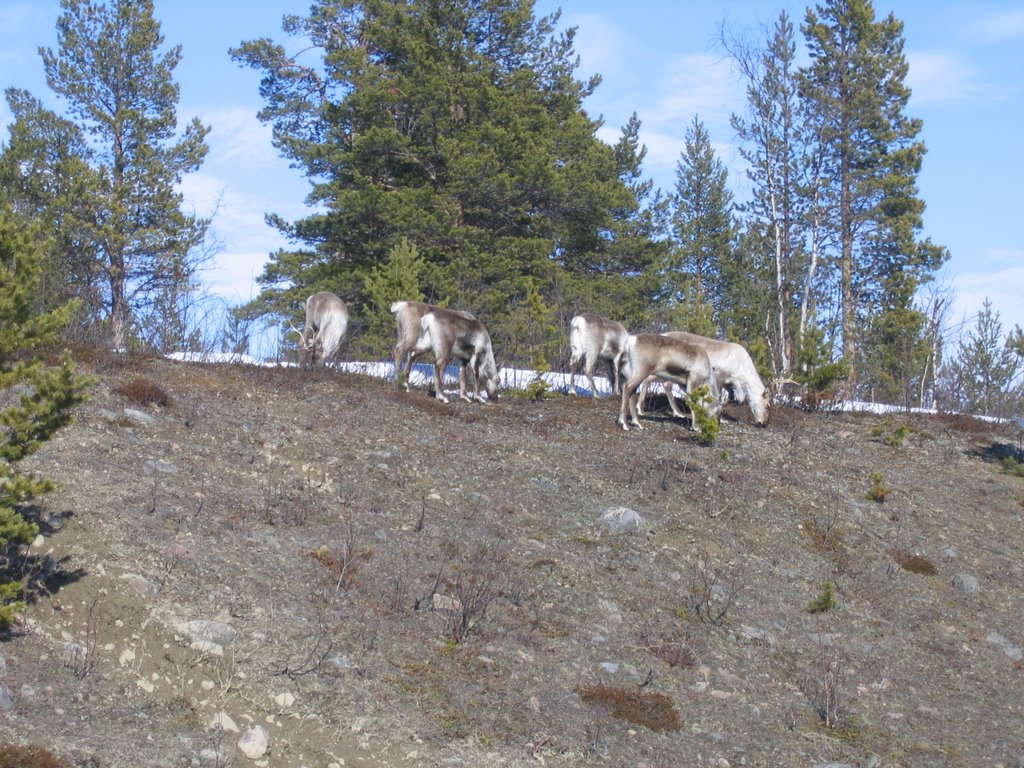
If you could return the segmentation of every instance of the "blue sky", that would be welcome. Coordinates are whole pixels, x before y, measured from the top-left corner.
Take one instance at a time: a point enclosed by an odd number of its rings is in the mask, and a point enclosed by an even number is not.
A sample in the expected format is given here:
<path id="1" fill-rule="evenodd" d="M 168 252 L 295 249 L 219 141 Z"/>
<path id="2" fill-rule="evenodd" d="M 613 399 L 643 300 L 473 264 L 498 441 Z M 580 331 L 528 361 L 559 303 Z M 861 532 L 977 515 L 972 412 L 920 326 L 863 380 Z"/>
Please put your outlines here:
<path id="1" fill-rule="evenodd" d="M 1001 315 L 1004 332 L 1024 323 L 1024 241 L 1020 181 L 1024 174 L 1024 143 L 1020 139 L 1024 115 L 1024 5 L 1017 1 L 875 0 L 876 16 L 892 13 L 903 22 L 912 98 L 907 113 L 924 121 L 921 137 L 928 148 L 918 186 L 927 206 L 924 234 L 953 253 L 937 283 L 955 293 L 955 304 L 947 319 L 954 328 L 966 317 L 969 326 L 986 296 Z M 635 110 L 642 121 L 641 139 L 649 150 L 644 172 L 669 191 L 686 132 L 696 114 L 705 124 L 739 198 L 746 194 L 728 115 L 743 109 L 743 87 L 715 40 L 722 23 L 760 39 L 784 7 L 797 25 L 803 20 L 807 3 L 742 0 L 639 1 L 603 0 L 539 0 L 537 15 L 562 7 L 561 27 L 576 26 L 581 79 L 598 72 L 604 81 L 585 106 L 592 115 L 605 117 L 604 139 L 612 142 Z M 214 227 L 224 246 L 204 278 L 209 290 L 237 304 L 258 292 L 254 280 L 270 252 L 289 245 L 262 221 L 267 211 L 292 219 L 303 216 L 307 182 L 271 147 L 269 130 L 254 118 L 261 105 L 257 73 L 231 62 L 226 49 L 252 38 L 269 37 L 295 50 L 281 31 L 281 15 L 308 11 L 308 0 L 225 2 L 217 0 L 156 0 L 155 8 L 168 44 L 182 44 L 184 57 L 175 74 L 181 87 L 180 121 L 196 116 L 211 127 L 208 161 L 182 184 L 188 203 L 205 215 L 216 209 Z M 46 87 L 37 47 L 55 47 L 55 22 L 61 12 L 57 0 L 0 0 L 0 85 L 26 88 L 56 110 L 62 107 Z M 11 116 L 0 103 L 0 126 L 6 126 Z"/>

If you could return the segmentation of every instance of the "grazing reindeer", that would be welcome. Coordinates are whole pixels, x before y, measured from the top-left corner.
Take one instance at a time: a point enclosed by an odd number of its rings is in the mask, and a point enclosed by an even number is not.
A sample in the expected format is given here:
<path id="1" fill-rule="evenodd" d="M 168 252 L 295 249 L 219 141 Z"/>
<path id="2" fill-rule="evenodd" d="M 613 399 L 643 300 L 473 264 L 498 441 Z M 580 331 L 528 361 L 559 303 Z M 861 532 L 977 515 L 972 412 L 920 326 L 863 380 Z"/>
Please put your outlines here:
<path id="1" fill-rule="evenodd" d="M 713 400 L 708 410 L 711 416 L 717 417 L 721 409 L 720 395 L 707 352 L 702 345 L 657 334 L 639 334 L 628 337 L 625 347 L 629 376 L 622 390 L 620 414 L 618 422 L 622 429 L 628 430 L 627 413 L 638 429 L 642 429 L 637 408 L 637 389 L 651 376 L 682 385 L 688 395 L 701 386 L 708 386 Z M 698 430 L 695 420 L 691 418 L 691 429 Z"/>
<path id="2" fill-rule="evenodd" d="M 570 326 L 570 348 L 571 349 L 569 395 L 576 395 L 575 380 L 578 363 L 584 360 L 584 372 L 588 380 L 593 398 L 598 396 L 593 377 L 594 368 L 599 360 L 607 360 L 612 368 L 611 382 L 614 394 L 619 394 L 621 390 L 620 364 L 623 354 L 623 348 L 628 335 L 624 326 L 617 322 L 591 313 L 585 313 L 572 318 Z"/>
<path id="3" fill-rule="evenodd" d="M 416 345 L 411 352 L 412 357 L 431 349 L 435 357 L 434 369 L 435 397 L 443 402 L 449 402 L 443 393 L 442 374 L 452 356 L 460 361 L 460 397 L 468 402 L 486 402 L 479 391 L 482 384 L 490 399 L 497 399 L 498 373 L 494 359 L 490 337 L 483 323 L 467 313 L 439 308 L 435 308 L 425 314 L 420 321 L 420 330 Z M 471 370 L 474 380 L 472 397 L 467 397 L 465 381 L 467 368 Z"/>
<path id="4" fill-rule="evenodd" d="M 307 368 L 317 364 L 326 365 L 336 353 L 346 332 L 348 323 L 348 307 L 337 295 L 327 291 L 321 291 L 308 297 L 306 302 L 305 325 L 301 332 L 293 325 L 291 329 L 300 335 L 299 363 L 301 367 Z"/>
<path id="5" fill-rule="evenodd" d="M 747 403 L 756 425 L 767 426 L 771 403 L 771 396 L 761 379 L 747 350 L 738 343 L 723 341 L 685 332 L 669 332 L 664 335 L 703 346 L 707 351 L 724 404 L 730 400 L 740 404 Z M 664 389 L 674 415 L 682 419 L 683 415 L 672 396 L 672 383 L 664 383 Z M 649 380 L 641 390 L 639 407 L 642 403 Z"/>
<path id="6" fill-rule="evenodd" d="M 425 315 L 439 307 L 424 302 L 414 301 L 396 301 L 389 308 L 396 318 L 398 341 L 393 351 L 396 379 L 400 384 L 404 382 L 406 392 L 409 388 L 408 379 L 415 355 L 413 352 L 420 334 L 420 322 Z M 458 310 L 449 310 L 470 319 L 475 319 L 471 313 Z M 460 367 L 460 380 L 464 375 L 465 369 Z M 462 381 L 459 385 L 464 386 Z"/>

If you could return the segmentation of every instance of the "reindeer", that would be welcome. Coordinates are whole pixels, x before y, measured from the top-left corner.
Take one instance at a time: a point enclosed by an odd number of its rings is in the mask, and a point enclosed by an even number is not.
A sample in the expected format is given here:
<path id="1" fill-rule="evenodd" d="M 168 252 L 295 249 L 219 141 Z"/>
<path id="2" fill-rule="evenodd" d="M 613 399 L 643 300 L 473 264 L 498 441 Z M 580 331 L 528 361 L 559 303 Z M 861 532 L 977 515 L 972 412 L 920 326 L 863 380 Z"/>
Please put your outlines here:
<path id="1" fill-rule="evenodd" d="M 468 313 L 434 307 L 421 318 L 419 335 L 415 346 L 411 351 L 412 357 L 431 349 L 435 355 L 434 371 L 435 397 L 445 403 L 449 402 L 443 393 L 442 374 L 452 356 L 460 361 L 460 397 L 468 402 L 486 402 L 479 391 L 482 384 L 490 399 L 497 399 L 498 373 L 494 359 L 490 337 L 484 324 Z M 466 396 L 466 368 L 472 371 L 474 381 L 472 398 Z"/>
<path id="2" fill-rule="evenodd" d="M 440 308 L 421 301 L 396 301 L 389 308 L 396 318 L 398 341 L 393 351 L 396 381 L 400 384 L 404 383 L 405 389 L 409 390 L 408 378 L 416 355 L 412 351 L 416 346 L 420 331 L 420 323 L 425 314 Z M 461 315 L 468 319 L 475 319 L 471 313 L 459 310 L 447 310 Z M 460 386 L 466 386 L 461 380 L 465 374 L 465 369 L 460 367 Z"/>
<path id="3" fill-rule="evenodd" d="M 666 332 L 665 336 L 701 345 L 707 350 L 723 403 L 730 401 L 748 405 L 756 425 L 767 426 L 772 398 L 761 379 L 747 350 L 738 343 L 723 341 L 685 332 Z M 667 382 L 663 386 L 670 406 L 675 416 L 682 418 L 683 414 L 679 409 L 672 395 L 672 384 Z M 639 398 L 638 409 L 642 415 L 642 405 L 650 380 L 643 384 Z"/>
<path id="4" fill-rule="evenodd" d="M 628 430 L 627 411 L 631 421 L 638 429 L 642 429 L 637 408 L 637 389 L 651 376 L 682 385 L 688 395 L 701 386 L 707 386 L 712 396 L 712 402 L 709 408 L 710 415 L 717 417 L 722 407 L 719 392 L 706 348 L 699 344 L 658 334 L 638 334 L 627 338 L 624 353 L 626 357 L 629 374 L 628 379 L 622 390 L 619 423 L 623 430 Z M 691 429 L 698 430 L 695 420 L 691 418 Z"/>
<path id="5" fill-rule="evenodd" d="M 305 325 L 301 332 L 292 324 L 292 330 L 300 336 L 299 361 L 301 367 L 308 368 L 318 363 L 325 366 L 336 353 L 346 332 L 348 323 L 348 307 L 337 295 L 327 291 L 321 291 L 308 297 L 306 302 Z"/>
<path id="6" fill-rule="evenodd" d="M 570 326 L 570 380 L 568 392 L 571 396 L 576 394 L 575 381 L 578 363 L 584 360 L 584 371 L 589 383 L 592 397 L 598 397 L 593 377 L 594 368 L 599 360 L 607 360 L 612 368 L 611 382 L 614 394 L 619 394 L 621 390 L 620 362 L 622 358 L 624 345 L 628 334 L 624 326 L 617 322 L 591 313 L 583 313 L 572 318 Z"/>

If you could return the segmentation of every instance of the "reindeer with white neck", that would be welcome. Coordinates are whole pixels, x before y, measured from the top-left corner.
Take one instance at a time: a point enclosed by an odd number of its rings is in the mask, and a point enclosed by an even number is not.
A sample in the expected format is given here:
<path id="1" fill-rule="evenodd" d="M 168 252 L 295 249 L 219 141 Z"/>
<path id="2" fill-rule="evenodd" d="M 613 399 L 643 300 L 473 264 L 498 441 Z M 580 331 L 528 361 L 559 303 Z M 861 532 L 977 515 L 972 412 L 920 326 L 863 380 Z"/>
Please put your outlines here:
<path id="1" fill-rule="evenodd" d="M 420 317 L 418 337 L 415 344 L 409 352 L 409 367 L 417 355 L 432 350 L 435 359 L 434 366 L 435 397 L 445 403 L 449 402 L 443 391 L 442 374 L 451 358 L 455 357 L 460 362 L 460 397 L 468 402 L 487 402 L 480 393 L 481 385 L 490 399 L 497 399 L 498 375 L 490 337 L 484 324 L 468 312 L 432 307 Z M 473 374 L 473 386 L 472 397 L 467 396 L 466 387 L 467 370 Z M 397 364 L 399 347 L 396 347 L 396 370 Z M 406 390 L 409 382 L 406 377 Z"/>
<path id="2" fill-rule="evenodd" d="M 393 350 L 396 381 L 404 385 L 407 392 L 409 389 L 408 380 L 415 356 L 413 352 L 420 334 L 420 323 L 423 317 L 430 312 L 441 307 L 419 301 L 395 301 L 389 309 L 395 315 L 397 328 L 398 342 Z M 459 310 L 449 310 L 470 319 L 475 319 L 471 313 Z M 465 369 L 460 367 L 460 380 L 465 374 Z"/>
<path id="3" fill-rule="evenodd" d="M 598 397 L 593 375 L 596 364 L 600 360 L 608 361 L 612 369 L 610 380 L 614 394 L 621 393 L 621 381 L 620 366 L 624 348 L 628 333 L 623 325 L 617 322 L 592 313 L 583 313 L 572 318 L 570 326 L 570 378 L 568 394 L 576 395 L 575 381 L 578 365 L 582 359 L 584 366 L 584 372 L 589 383 L 592 397 Z"/>
<path id="4" fill-rule="evenodd" d="M 625 347 L 626 368 L 629 372 L 628 379 L 622 390 L 619 423 L 623 430 L 629 430 L 629 420 L 639 429 L 643 429 L 637 407 L 638 389 L 650 376 L 682 386 L 688 395 L 704 385 L 710 392 L 712 400 L 708 408 L 709 415 L 717 419 L 722 407 L 720 395 L 707 350 L 701 345 L 663 335 L 646 333 L 628 336 Z M 699 430 L 695 419 L 691 419 L 691 429 Z"/>
<path id="5" fill-rule="evenodd" d="M 300 336 L 299 353 L 300 367 L 307 368 L 318 364 L 325 366 L 335 355 L 347 330 L 349 316 L 347 305 L 336 295 L 327 291 L 322 291 L 307 297 L 304 329 L 300 331 L 293 325 L 292 330 Z"/>
<path id="6" fill-rule="evenodd" d="M 707 351 L 724 404 L 730 400 L 742 404 L 747 403 L 755 424 L 759 426 L 767 426 L 771 403 L 771 396 L 761 379 L 749 354 L 743 346 L 737 343 L 714 339 L 686 332 L 666 332 L 664 336 L 685 341 L 703 346 Z M 672 383 L 663 383 L 668 402 L 675 416 L 683 419 L 684 415 L 678 407 L 672 395 Z M 643 409 L 642 405 L 649 382 L 645 382 L 639 396 L 638 409 L 642 416 Z"/>

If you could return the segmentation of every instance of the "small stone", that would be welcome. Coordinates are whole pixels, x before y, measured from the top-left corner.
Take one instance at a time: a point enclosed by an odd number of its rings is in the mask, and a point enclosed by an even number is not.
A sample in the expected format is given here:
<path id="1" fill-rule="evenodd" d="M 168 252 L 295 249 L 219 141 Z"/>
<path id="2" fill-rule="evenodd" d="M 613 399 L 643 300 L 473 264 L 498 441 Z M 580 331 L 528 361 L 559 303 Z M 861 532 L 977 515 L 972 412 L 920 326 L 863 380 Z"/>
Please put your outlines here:
<path id="1" fill-rule="evenodd" d="M 225 712 L 221 711 L 215 715 L 209 726 L 210 730 L 221 730 L 228 732 L 238 733 L 240 730 L 234 720 Z"/>
<path id="2" fill-rule="evenodd" d="M 237 744 L 240 750 L 247 758 L 255 760 L 266 754 L 269 746 L 269 738 L 266 730 L 261 726 L 257 725 L 249 728 L 243 733 Z"/>
<path id="3" fill-rule="evenodd" d="M 1024 657 L 1024 653 L 1020 648 L 997 632 L 991 632 L 986 638 L 987 642 L 1002 646 L 1004 653 L 1011 659 L 1016 662 L 1020 662 Z"/>
<path id="4" fill-rule="evenodd" d="M 155 420 L 153 416 L 149 414 L 139 410 L 131 408 L 125 408 L 124 411 L 125 416 L 132 421 L 142 424 L 147 424 L 151 423 Z M 150 472 L 146 474 L 152 474 Z"/>
<path id="5" fill-rule="evenodd" d="M 603 511 L 599 519 L 612 533 L 624 533 L 642 531 L 646 526 L 646 522 L 643 517 L 633 510 L 625 507 L 612 507 Z"/>
<path id="6" fill-rule="evenodd" d="M 280 708 L 290 707 L 295 703 L 295 697 L 289 692 L 285 692 L 275 696 L 274 701 Z"/>
<path id="7" fill-rule="evenodd" d="M 962 573 L 957 573 L 952 580 L 952 584 L 957 591 L 967 594 L 977 594 L 980 590 L 980 584 L 978 578 Z"/>
<path id="8" fill-rule="evenodd" d="M 178 624 L 175 628 L 177 632 L 193 642 L 204 641 L 221 646 L 229 645 L 236 637 L 236 631 L 230 626 L 220 622 L 205 620 L 196 620 Z"/>

